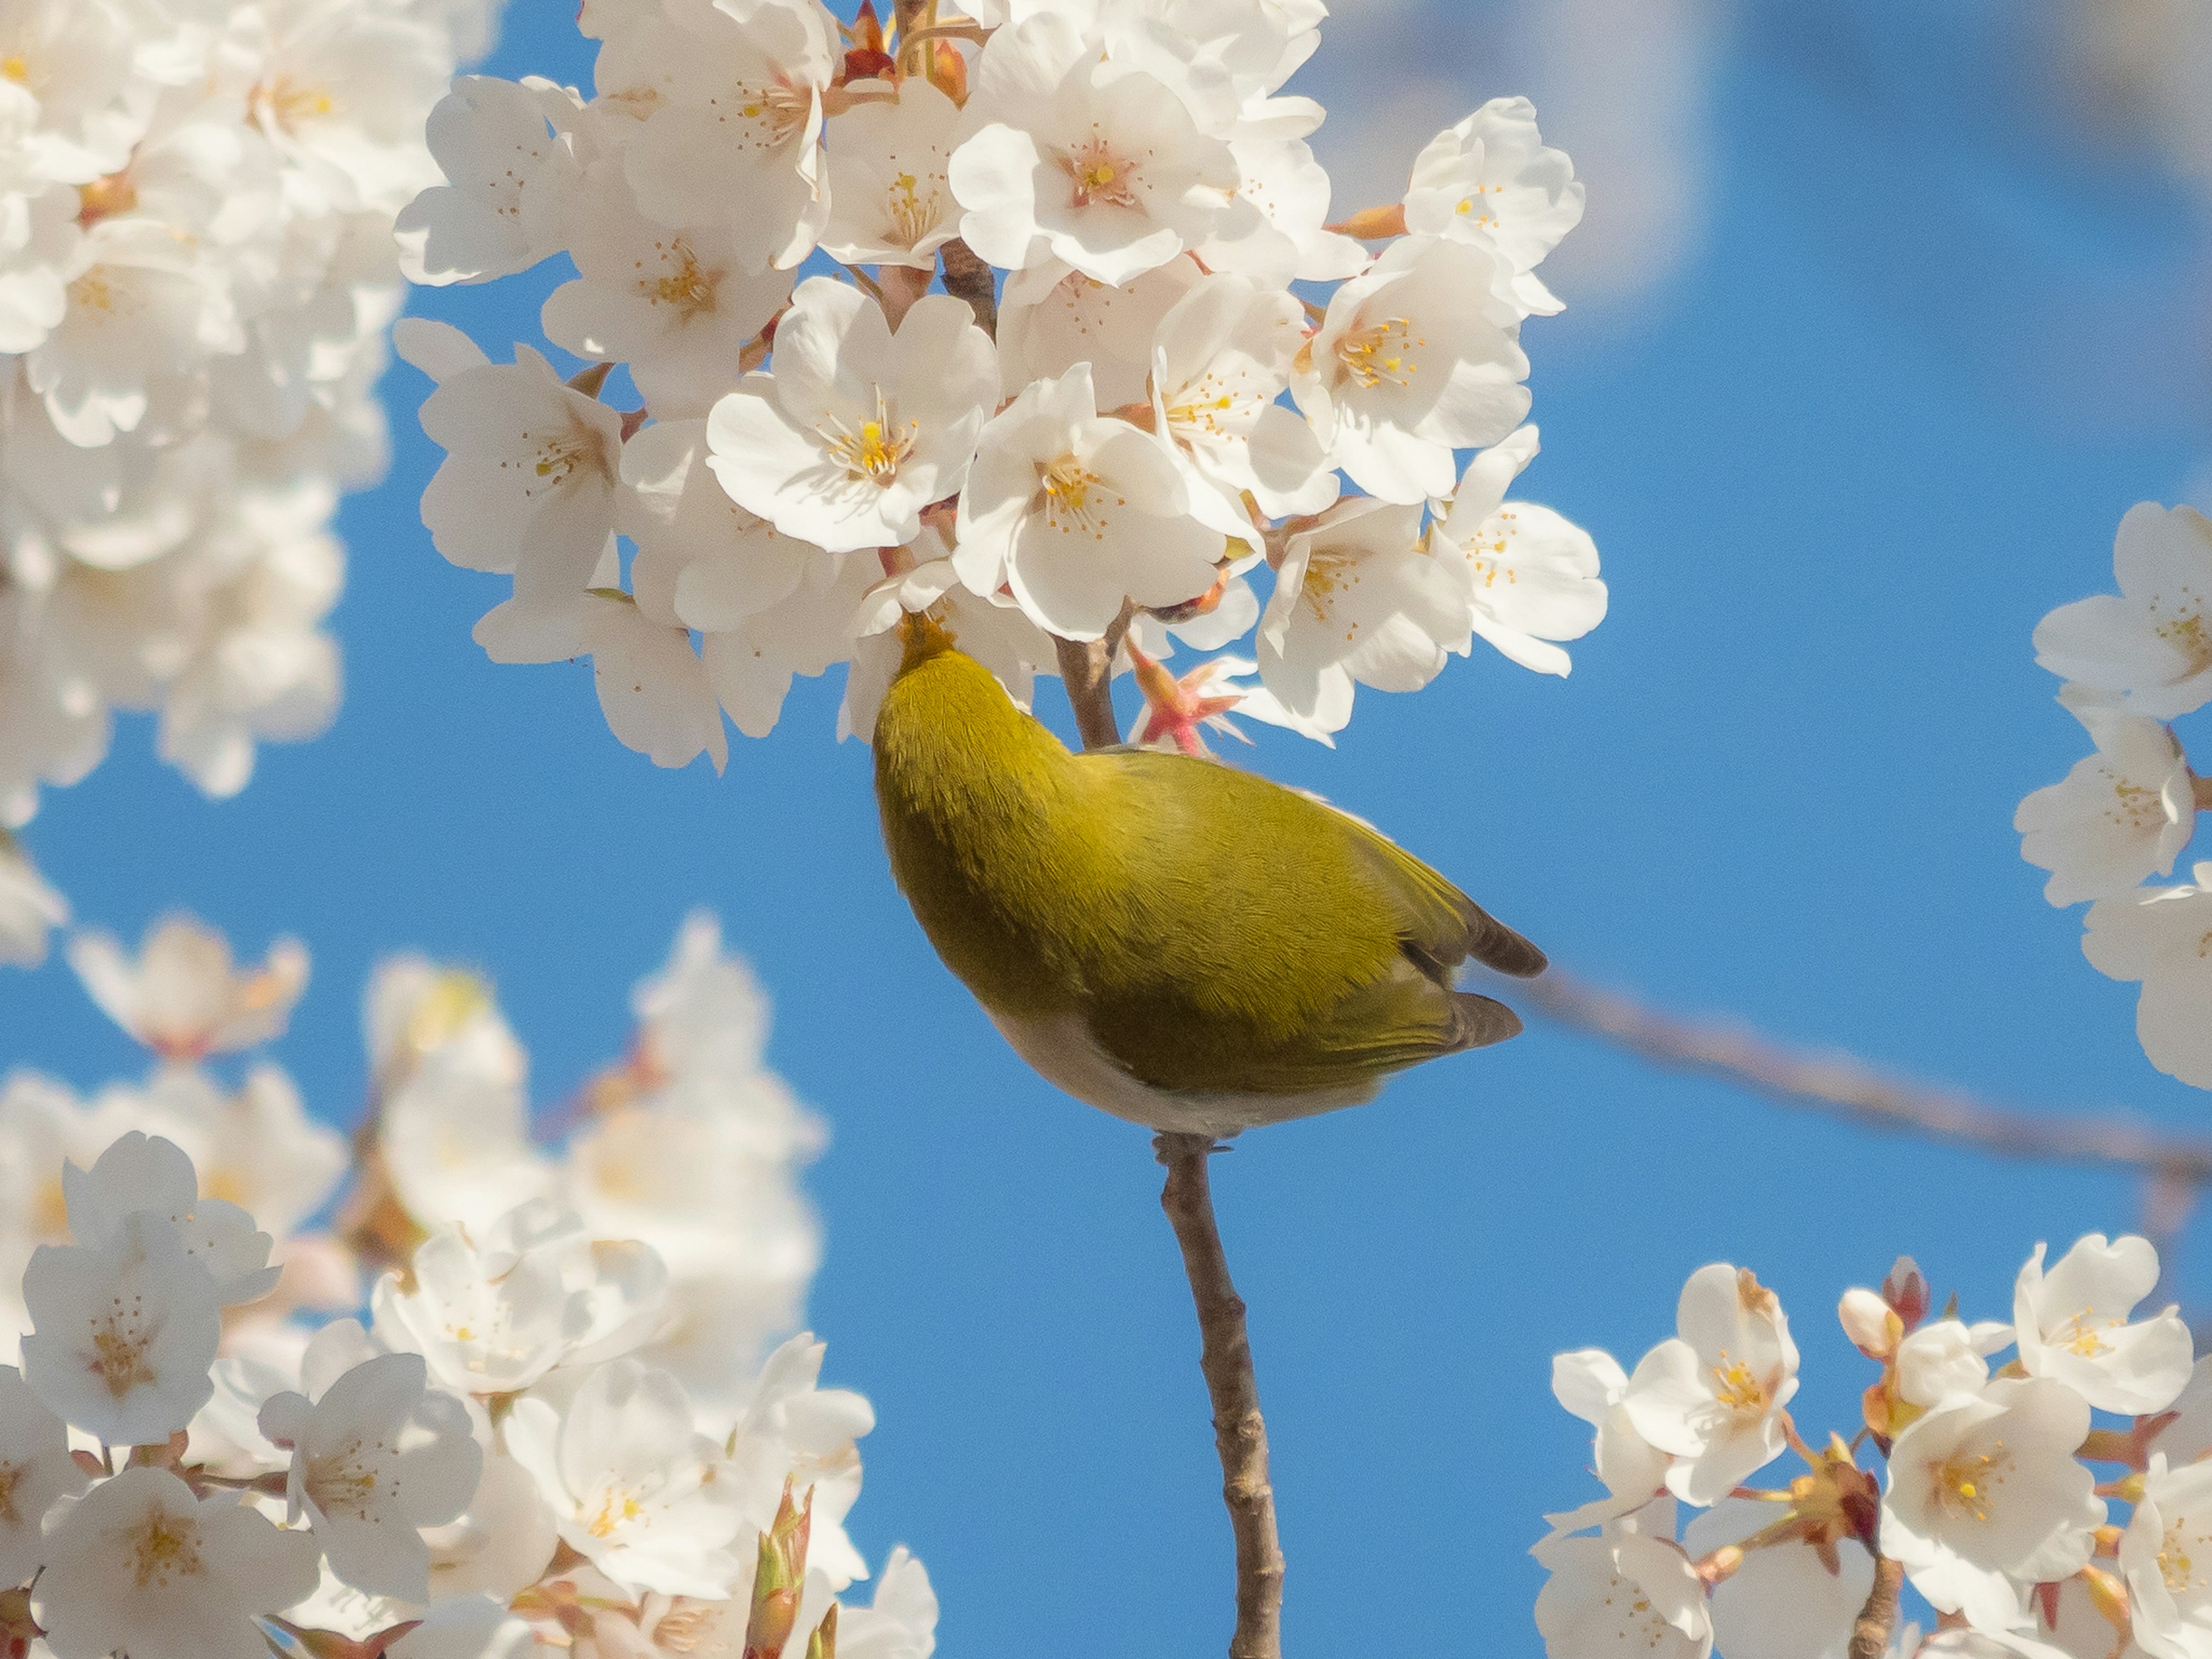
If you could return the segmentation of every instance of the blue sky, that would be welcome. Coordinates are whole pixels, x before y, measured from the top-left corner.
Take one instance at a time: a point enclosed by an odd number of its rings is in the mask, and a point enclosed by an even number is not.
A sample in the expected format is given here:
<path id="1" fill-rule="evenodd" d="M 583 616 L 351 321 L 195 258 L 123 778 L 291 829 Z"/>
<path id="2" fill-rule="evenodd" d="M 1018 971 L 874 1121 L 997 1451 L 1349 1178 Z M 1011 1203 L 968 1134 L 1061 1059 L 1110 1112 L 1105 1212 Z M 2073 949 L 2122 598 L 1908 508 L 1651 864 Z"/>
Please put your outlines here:
<path id="1" fill-rule="evenodd" d="M 1334 754 L 1268 733 L 1253 763 L 1371 817 L 1580 974 L 2036 1108 L 2106 1107 L 2212 1129 L 2205 1097 L 2154 1073 L 2133 1041 L 2133 989 L 2096 976 L 2008 830 L 2014 805 L 2087 750 L 2027 645 L 2046 609 L 2109 585 L 2112 533 L 2129 504 L 2180 499 L 2207 453 L 2204 221 L 2152 161 L 2019 125 L 1994 7 L 1863 4 L 1811 27 L 1778 3 L 1725 27 L 1696 111 L 1695 235 L 1663 280 L 1528 329 L 1543 453 L 1522 487 L 1593 531 L 1613 605 L 1564 684 L 1478 655 L 1415 697 L 1368 695 Z M 880 1412 L 854 1530 L 871 1557 L 908 1541 L 938 1581 L 951 1654 L 1216 1651 L 1229 1626 L 1229 1551 L 1189 1309 L 1143 1133 L 1060 1098 L 1019 1065 L 931 954 L 886 876 L 862 747 L 834 744 L 835 685 L 803 683 L 770 741 L 734 740 L 729 772 L 659 773 L 606 733 L 584 666 L 495 668 L 467 638 L 499 585 L 440 561 L 416 516 L 436 453 L 413 425 L 424 381 L 402 367 L 387 381 L 397 445 L 391 478 L 345 507 L 347 704 L 324 740 L 270 751 L 242 798 L 210 806 L 154 761 L 143 721 L 83 787 L 52 794 L 27 840 L 85 919 L 135 934 L 169 906 L 195 908 L 251 950 L 291 931 L 315 951 L 315 984 L 276 1053 L 322 1115 L 348 1121 L 363 1093 L 356 998 L 371 961 L 402 946 L 477 963 L 495 978 L 549 1103 L 620 1046 L 628 993 L 695 904 L 714 907 L 777 1000 L 773 1060 L 834 1131 L 810 1182 L 830 1243 L 810 1311 L 835 1381 L 865 1390 Z M 1850 1428 L 1868 1370 L 1834 1331 L 1833 1299 L 1907 1249 L 1972 1312 L 2000 1317 L 2028 1246 L 2134 1224 L 2136 1194 L 2111 1176 L 1993 1162 L 1782 1110 L 1714 1082 L 1665 1075 L 1540 1024 L 1517 1042 L 1403 1079 L 1376 1106 L 1247 1137 L 1213 1171 L 1273 1437 L 1293 1650 L 1540 1652 L 1529 1617 L 1540 1513 L 1594 1496 L 1583 1430 L 1548 1398 L 1549 1355 L 1591 1344 L 1633 1359 L 1668 1334 L 1681 1279 L 1713 1259 L 1753 1266 L 1791 1310 L 1807 1360 L 1802 1425 Z M 0 1064 L 20 1060 L 89 1086 L 137 1064 L 58 966 L 0 981 Z M 495 70 L 583 80 L 587 64 L 560 3 L 517 0 Z M 422 301 L 491 345 L 530 337 L 552 271 Z M 1437 14 L 1429 73 L 1511 30 L 1513 7 Z M 1470 54 L 1460 107 L 1515 86 Z M 2200 1227 L 2181 1284 L 2212 1304 L 2212 1258 Z"/>

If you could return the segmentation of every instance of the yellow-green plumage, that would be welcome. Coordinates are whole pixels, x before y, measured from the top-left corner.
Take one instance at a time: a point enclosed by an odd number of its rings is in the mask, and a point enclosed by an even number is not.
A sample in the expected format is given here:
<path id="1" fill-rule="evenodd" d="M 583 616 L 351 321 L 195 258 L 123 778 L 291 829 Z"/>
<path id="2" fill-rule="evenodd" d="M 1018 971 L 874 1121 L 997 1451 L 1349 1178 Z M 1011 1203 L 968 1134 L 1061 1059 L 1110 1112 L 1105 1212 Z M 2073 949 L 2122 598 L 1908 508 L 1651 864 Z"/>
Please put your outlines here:
<path id="1" fill-rule="evenodd" d="M 1429 1058 L 1511 1036 L 1520 1023 L 1501 1003 L 1449 988 L 1450 971 L 1470 955 L 1510 974 L 1540 972 L 1544 956 L 1429 868 L 1366 826 L 1309 796 L 1211 761 L 1131 750 L 1073 755 L 933 624 L 911 628 L 905 664 L 884 699 L 874 737 L 878 797 L 893 873 L 939 953 L 1027 1058 L 1073 1093 L 1154 1127 L 1219 1133 L 1369 1098 L 1387 1074 Z M 1061 1050 L 1087 1043 L 1105 1063 L 1068 1060 Z"/>

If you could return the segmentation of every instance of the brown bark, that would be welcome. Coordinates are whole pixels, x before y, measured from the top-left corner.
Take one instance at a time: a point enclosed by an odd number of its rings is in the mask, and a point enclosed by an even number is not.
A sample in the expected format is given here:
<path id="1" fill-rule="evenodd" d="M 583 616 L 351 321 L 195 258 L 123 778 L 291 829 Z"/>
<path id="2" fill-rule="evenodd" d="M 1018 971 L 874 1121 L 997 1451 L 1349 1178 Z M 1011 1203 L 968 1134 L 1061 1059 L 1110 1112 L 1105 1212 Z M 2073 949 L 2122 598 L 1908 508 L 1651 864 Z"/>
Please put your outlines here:
<path id="1" fill-rule="evenodd" d="M 1868 1597 L 1855 1622 L 1847 1652 L 1848 1659 L 1885 1659 L 1897 1614 L 1905 1570 L 1897 1559 L 1877 1555 L 1875 1578 Z"/>
<path id="2" fill-rule="evenodd" d="M 1181 1248 L 1201 1332 L 1201 1366 L 1212 1401 L 1216 1441 L 1235 1541 L 1237 1577 L 1237 1624 L 1228 1650 L 1231 1659 L 1280 1659 L 1280 1605 L 1285 1572 L 1269 1476 L 1267 1444 L 1247 1328 L 1245 1304 L 1235 1292 L 1211 1201 L 1208 1160 L 1217 1148 L 1211 1137 L 1163 1133 L 1155 1141 L 1159 1160 L 1169 1170 L 1161 1200 Z"/>

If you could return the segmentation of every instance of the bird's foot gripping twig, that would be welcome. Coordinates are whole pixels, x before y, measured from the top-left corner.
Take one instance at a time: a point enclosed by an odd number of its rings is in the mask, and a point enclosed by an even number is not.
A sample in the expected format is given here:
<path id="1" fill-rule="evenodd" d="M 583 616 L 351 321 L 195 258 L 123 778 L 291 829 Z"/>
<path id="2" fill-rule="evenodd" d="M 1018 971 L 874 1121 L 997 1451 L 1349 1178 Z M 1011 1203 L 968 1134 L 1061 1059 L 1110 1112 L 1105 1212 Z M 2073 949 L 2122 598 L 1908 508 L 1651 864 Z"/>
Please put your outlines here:
<path id="1" fill-rule="evenodd" d="M 1181 1248 L 1202 1335 L 1201 1365 L 1211 1398 L 1217 1443 L 1236 1547 L 1237 1617 L 1229 1649 L 1230 1659 L 1280 1659 L 1280 1604 L 1285 1568 L 1279 1541 L 1266 1437 L 1246 1324 L 1246 1310 L 1231 1279 L 1211 1200 L 1207 1161 L 1214 1152 L 1225 1150 L 1212 1136 L 1166 1133 L 1155 1137 L 1155 1151 L 1168 1173 L 1161 1200 Z"/>

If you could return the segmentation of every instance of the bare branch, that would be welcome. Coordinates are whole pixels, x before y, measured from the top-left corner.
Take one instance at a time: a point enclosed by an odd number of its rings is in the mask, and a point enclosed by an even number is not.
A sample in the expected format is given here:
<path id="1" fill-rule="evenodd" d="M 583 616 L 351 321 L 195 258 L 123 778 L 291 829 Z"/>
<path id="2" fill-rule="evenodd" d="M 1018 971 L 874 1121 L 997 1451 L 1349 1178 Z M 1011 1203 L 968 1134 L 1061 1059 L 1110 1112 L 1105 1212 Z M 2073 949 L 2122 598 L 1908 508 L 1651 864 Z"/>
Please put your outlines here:
<path id="1" fill-rule="evenodd" d="M 1236 1291 L 1224 1254 L 1210 1195 L 1208 1162 L 1217 1146 L 1209 1136 L 1162 1133 L 1154 1141 L 1159 1160 L 1169 1170 L 1161 1200 L 1181 1248 L 1202 1334 L 1201 1365 L 1210 1394 L 1217 1443 L 1236 1546 L 1237 1617 L 1229 1649 L 1230 1659 L 1280 1659 L 1280 1603 L 1285 1574 L 1268 1470 L 1268 1449 L 1247 1330 L 1245 1305 Z"/>
<path id="2" fill-rule="evenodd" d="M 1121 611 L 1100 641 L 1081 642 L 1054 637 L 1058 668 L 1075 715 L 1083 746 L 1090 750 L 1115 745 L 1121 741 L 1111 701 L 1112 664 L 1134 613 L 1133 605 L 1126 600 Z"/>
<path id="3" fill-rule="evenodd" d="M 1896 1619 L 1904 1574 L 1900 1561 L 1877 1554 L 1874 1581 L 1864 1605 L 1855 1621 L 1847 1651 L 1848 1659 L 1884 1659 Z"/>
<path id="4" fill-rule="evenodd" d="M 1743 1030 L 1683 1018 L 1555 970 L 1535 981 L 1509 982 L 1519 1003 L 1565 1026 L 1593 1035 L 1661 1066 L 1722 1077 L 1782 1103 L 1830 1112 L 1866 1127 L 1919 1135 L 2000 1156 L 2149 1173 L 2177 1187 L 2194 1188 L 2212 1181 L 2212 1139 L 2166 1134 L 2116 1116 L 2034 1113 L 1879 1072 L 1852 1054 L 1794 1050 Z"/>

